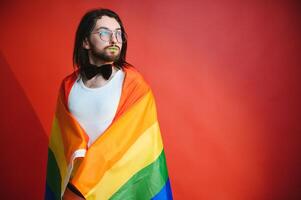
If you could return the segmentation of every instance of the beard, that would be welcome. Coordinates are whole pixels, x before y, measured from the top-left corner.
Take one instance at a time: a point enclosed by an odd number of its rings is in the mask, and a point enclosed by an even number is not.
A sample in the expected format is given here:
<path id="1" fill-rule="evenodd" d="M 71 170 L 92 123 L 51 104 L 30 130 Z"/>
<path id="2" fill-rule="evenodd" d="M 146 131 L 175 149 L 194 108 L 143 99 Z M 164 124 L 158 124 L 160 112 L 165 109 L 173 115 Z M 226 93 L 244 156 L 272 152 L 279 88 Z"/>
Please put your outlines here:
<path id="1" fill-rule="evenodd" d="M 114 54 L 112 54 L 108 52 L 107 53 L 107 48 L 105 48 L 105 49 L 101 51 L 97 50 L 96 49 L 92 47 L 91 50 L 91 54 L 93 57 L 98 59 L 104 62 L 114 62 L 118 61 L 118 60 L 120 57 L 120 50 L 118 50 L 118 53 Z"/>

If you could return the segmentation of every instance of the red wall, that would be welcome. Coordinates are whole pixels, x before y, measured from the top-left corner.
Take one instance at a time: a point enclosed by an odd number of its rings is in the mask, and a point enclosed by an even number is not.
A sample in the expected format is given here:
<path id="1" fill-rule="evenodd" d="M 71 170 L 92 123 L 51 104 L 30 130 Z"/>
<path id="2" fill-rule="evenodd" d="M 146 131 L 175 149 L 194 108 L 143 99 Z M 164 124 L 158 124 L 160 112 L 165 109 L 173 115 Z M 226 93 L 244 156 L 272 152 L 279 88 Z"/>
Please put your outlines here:
<path id="1" fill-rule="evenodd" d="M 296 1 L 261 1 L 257 0 L 231 1 L 216 0 L 192 1 L 169 0 L 161 1 L 114 0 L 108 1 L 22 1 L 0 1 L 0 78 L 2 112 L 1 121 L 2 136 L 0 142 L 0 180 L 1 199 L 43 199 L 48 138 L 58 87 L 62 78 L 72 71 L 72 53 L 75 31 L 81 17 L 87 9 L 98 7 L 106 7 L 117 11 L 123 20 L 129 36 L 128 61 L 143 73 L 155 92 L 173 191 L 175 199 L 234 200 L 294 200 L 301 199 L 301 125 L 300 52 L 301 48 L 300 29 L 300 3 Z"/>

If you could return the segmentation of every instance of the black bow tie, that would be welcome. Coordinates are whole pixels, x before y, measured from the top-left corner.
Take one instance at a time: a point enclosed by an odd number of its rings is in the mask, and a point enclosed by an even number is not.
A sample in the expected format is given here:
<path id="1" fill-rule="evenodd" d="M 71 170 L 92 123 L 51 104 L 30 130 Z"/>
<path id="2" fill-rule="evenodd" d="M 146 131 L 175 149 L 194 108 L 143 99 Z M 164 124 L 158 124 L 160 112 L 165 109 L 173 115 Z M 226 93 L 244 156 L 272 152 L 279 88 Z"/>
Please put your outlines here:
<path id="1" fill-rule="evenodd" d="M 92 78 L 97 75 L 101 75 L 105 80 L 107 80 L 111 77 L 112 71 L 112 64 L 107 64 L 99 66 L 94 65 L 90 64 L 84 68 L 84 72 L 88 80 Z"/>

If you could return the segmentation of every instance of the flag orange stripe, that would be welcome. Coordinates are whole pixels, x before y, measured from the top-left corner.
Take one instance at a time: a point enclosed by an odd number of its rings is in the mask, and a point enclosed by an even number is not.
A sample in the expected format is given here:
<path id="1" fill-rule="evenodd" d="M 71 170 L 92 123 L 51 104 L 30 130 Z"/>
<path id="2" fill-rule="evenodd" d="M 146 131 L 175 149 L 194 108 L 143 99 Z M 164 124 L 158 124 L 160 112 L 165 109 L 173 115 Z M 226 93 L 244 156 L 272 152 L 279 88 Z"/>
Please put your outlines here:
<path id="1" fill-rule="evenodd" d="M 62 137 L 65 149 L 65 154 L 67 161 L 68 165 L 70 162 L 71 157 L 76 150 L 81 149 L 86 149 L 87 139 L 87 135 L 77 122 L 67 110 L 63 102 L 62 95 L 60 95 L 58 99 L 57 106 L 56 116 L 58 120 L 58 122 L 62 135 Z"/>
<path id="2" fill-rule="evenodd" d="M 113 123 L 129 108 L 138 100 L 140 99 L 149 91 L 149 87 L 146 83 L 142 76 L 138 73 L 137 72 L 135 68 L 131 67 L 125 67 L 124 69 L 125 75 L 125 79 L 123 84 L 122 93 L 118 107 L 116 114 L 112 123 Z"/>
<path id="3" fill-rule="evenodd" d="M 87 152 L 86 156 L 73 179 L 72 182 L 83 194 L 87 194 L 101 179 L 105 172 L 113 166 L 136 141 L 141 134 L 157 121 L 156 114 L 156 109 L 152 93 L 150 90 L 145 96 L 128 110 L 99 138 L 96 141 Z"/>

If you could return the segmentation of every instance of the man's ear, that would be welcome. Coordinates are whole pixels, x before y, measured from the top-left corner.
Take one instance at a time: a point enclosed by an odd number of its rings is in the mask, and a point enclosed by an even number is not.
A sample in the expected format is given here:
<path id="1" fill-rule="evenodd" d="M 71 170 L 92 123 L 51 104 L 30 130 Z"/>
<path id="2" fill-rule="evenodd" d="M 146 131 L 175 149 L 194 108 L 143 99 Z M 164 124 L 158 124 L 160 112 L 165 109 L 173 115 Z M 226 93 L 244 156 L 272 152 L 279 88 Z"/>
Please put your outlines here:
<path id="1" fill-rule="evenodd" d="M 90 44 L 87 38 L 85 38 L 83 42 L 83 44 L 82 44 L 84 49 L 89 50 L 90 48 Z"/>

